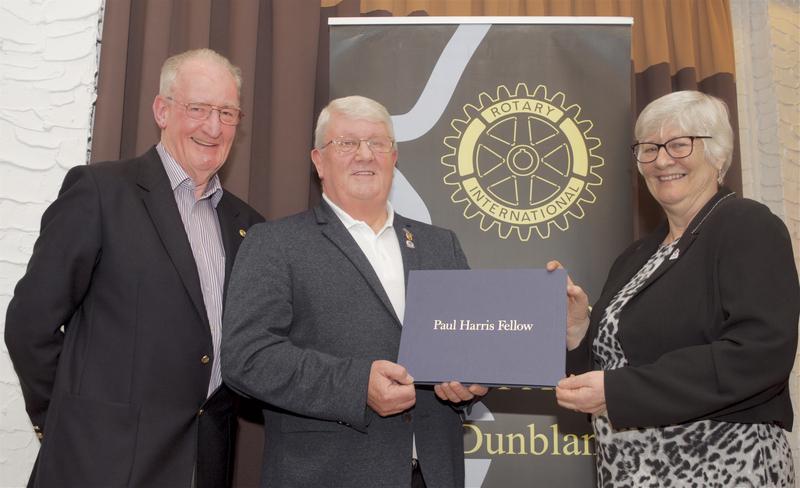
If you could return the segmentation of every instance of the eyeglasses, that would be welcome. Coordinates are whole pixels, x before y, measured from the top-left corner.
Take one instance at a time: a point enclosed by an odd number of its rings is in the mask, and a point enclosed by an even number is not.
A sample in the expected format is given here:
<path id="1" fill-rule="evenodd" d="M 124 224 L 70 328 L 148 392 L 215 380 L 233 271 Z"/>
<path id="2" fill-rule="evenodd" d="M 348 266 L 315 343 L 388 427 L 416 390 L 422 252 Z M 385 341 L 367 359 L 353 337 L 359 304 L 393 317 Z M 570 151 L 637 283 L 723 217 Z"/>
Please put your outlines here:
<path id="1" fill-rule="evenodd" d="M 669 140 L 662 144 L 647 142 L 638 143 L 631 146 L 635 159 L 640 163 L 644 164 L 653 162 L 657 159 L 660 148 L 664 148 L 667 154 L 674 159 L 680 159 L 685 158 L 691 155 L 693 151 L 693 144 L 695 139 L 709 139 L 713 137 L 709 136 L 681 136 Z"/>
<path id="2" fill-rule="evenodd" d="M 240 109 L 233 107 L 220 107 L 210 104 L 195 102 L 186 103 L 178 101 L 168 95 L 165 98 L 185 107 L 186 112 L 189 117 L 196 120 L 204 120 L 208 119 L 211 113 L 216 110 L 219 114 L 220 123 L 233 126 L 238 125 L 244 114 Z"/>
<path id="3" fill-rule="evenodd" d="M 367 139 L 359 139 L 341 136 L 331 140 L 319 148 L 321 150 L 332 144 L 338 154 L 345 155 L 354 153 L 359 149 L 362 142 L 366 143 L 368 148 L 375 153 L 390 153 L 394 148 L 394 141 L 388 137 L 375 137 Z"/>

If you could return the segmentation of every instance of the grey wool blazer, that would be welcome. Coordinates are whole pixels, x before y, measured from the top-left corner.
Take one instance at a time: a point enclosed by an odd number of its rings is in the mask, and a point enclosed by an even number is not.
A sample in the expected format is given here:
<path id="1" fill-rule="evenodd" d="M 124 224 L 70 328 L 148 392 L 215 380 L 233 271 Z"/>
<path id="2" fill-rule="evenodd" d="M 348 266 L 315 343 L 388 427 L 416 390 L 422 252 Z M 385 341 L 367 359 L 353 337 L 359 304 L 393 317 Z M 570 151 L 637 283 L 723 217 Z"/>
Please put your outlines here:
<path id="1" fill-rule="evenodd" d="M 325 204 L 285 219 L 253 226 L 242 244 L 231 276 L 224 319 L 221 359 L 224 381 L 235 390 L 265 402 L 265 450 L 262 469 L 262 487 L 410 487 L 412 432 L 416 437 L 417 455 L 429 488 L 456 488 L 464 485 L 462 422 L 457 409 L 437 399 L 431 387 L 417 386 L 416 406 L 402 414 L 381 418 L 367 406 L 367 386 L 372 361 L 380 359 L 396 361 L 402 327 L 378 278 L 363 252 L 330 207 Z M 463 269 L 469 267 L 454 232 L 395 215 L 394 227 L 399 240 L 406 276 L 411 269 Z M 406 246 L 406 231 L 412 234 L 414 247 Z"/>

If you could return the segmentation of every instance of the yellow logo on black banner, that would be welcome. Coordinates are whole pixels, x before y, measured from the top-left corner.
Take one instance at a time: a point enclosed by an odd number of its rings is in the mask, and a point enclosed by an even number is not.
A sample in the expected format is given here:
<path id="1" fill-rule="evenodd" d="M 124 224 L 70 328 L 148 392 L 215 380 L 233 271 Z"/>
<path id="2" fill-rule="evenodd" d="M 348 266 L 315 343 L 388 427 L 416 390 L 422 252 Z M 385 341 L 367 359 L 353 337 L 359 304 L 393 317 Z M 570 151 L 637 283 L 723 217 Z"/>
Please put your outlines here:
<path id="1" fill-rule="evenodd" d="M 562 91 L 548 97 L 546 86 L 539 84 L 532 95 L 524 83 L 519 83 L 512 94 L 504 85 L 497 86 L 497 97 L 482 92 L 479 96 L 480 107 L 468 103 L 463 109 L 466 119 L 453 119 L 451 125 L 457 135 L 445 137 L 444 144 L 451 150 L 440 161 L 451 170 L 444 178 L 444 183 L 457 187 L 451 195 L 451 201 L 465 204 L 464 216 L 469 219 L 478 217 L 482 231 L 487 231 L 496 226 L 500 238 L 507 239 L 513 231 L 521 241 L 529 240 L 534 229 L 542 240 L 550 237 L 552 225 L 565 232 L 569 227 L 569 217 L 583 219 L 584 213 L 583 204 L 593 203 L 596 198 L 591 187 L 602 185 L 602 178 L 594 172 L 605 163 L 594 151 L 602 145 L 600 139 L 589 136 L 594 123 L 580 118 L 581 108 L 575 104 L 567 106 Z"/>

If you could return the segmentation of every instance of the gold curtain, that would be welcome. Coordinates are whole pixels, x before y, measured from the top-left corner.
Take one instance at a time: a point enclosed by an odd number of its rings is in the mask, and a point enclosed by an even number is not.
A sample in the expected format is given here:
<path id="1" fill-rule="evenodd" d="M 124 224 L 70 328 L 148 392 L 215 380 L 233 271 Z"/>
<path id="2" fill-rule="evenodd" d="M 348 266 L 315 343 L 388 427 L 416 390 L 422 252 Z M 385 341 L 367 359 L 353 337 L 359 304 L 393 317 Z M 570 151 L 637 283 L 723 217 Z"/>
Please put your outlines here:
<path id="1" fill-rule="evenodd" d="M 446 16 L 621 16 L 634 18 L 632 38 L 634 68 L 639 73 L 648 66 L 668 62 L 676 71 L 688 67 L 696 67 L 700 73 L 700 80 L 712 74 L 724 72 L 733 73 L 734 65 L 729 0 L 482 0 L 362 0 L 360 4 L 361 13 L 367 15 L 379 14 L 400 16 L 415 15 Z M 335 5 L 341 2 L 323 0 L 322 4 Z"/>

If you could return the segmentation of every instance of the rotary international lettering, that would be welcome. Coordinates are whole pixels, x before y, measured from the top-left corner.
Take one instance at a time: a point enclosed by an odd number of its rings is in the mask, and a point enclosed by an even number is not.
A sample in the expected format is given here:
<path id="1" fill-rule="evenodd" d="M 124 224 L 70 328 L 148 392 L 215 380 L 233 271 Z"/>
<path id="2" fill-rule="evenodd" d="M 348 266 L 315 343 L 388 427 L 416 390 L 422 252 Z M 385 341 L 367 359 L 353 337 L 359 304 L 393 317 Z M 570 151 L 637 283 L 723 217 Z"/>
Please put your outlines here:
<path id="1" fill-rule="evenodd" d="M 534 324 L 524 322 L 514 319 L 507 320 L 501 319 L 494 321 L 479 322 L 468 319 L 461 319 L 445 320 L 435 319 L 433 323 L 433 330 L 448 331 L 454 331 L 497 332 L 532 332 L 534 328 Z"/>
<path id="2" fill-rule="evenodd" d="M 498 203 L 482 190 L 476 178 L 469 178 L 463 182 L 470 199 L 482 209 L 497 219 L 511 223 L 531 224 L 544 222 L 565 211 L 576 199 L 583 187 L 583 182 L 573 177 L 563 192 L 549 203 L 545 205 L 528 209 L 514 209 Z"/>

